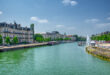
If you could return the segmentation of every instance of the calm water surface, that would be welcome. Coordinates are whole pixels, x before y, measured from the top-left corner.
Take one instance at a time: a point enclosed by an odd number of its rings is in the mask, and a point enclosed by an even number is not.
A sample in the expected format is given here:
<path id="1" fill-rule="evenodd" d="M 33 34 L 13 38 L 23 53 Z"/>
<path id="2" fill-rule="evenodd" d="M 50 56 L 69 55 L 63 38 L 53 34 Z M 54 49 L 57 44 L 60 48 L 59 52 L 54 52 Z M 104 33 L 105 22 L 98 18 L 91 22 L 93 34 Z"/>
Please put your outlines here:
<path id="1" fill-rule="evenodd" d="M 77 43 L 67 43 L 65 44 L 56 45 L 52 46 L 48 46 L 35 48 L 31 48 L 22 50 L 12 51 L 8 52 L 0 53 L 0 75 L 109 75 L 110 73 L 110 62 L 101 60 L 86 53 L 85 51 L 85 47 L 81 47 L 77 46 Z"/>

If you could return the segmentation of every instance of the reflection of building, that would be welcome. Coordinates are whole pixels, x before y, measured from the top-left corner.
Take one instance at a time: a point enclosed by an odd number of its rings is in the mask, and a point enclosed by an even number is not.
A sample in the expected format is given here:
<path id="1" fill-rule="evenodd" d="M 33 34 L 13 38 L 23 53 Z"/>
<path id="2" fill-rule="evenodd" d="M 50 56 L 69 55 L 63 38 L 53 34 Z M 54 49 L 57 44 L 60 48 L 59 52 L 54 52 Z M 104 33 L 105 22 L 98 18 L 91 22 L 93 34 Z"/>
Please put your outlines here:
<path id="1" fill-rule="evenodd" d="M 21 25 L 20 24 L 16 24 L 16 22 L 13 23 L 15 24 L 10 24 L 12 23 L 8 24 L 4 22 L 5 23 L 0 23 L 0 34 L 2 35 L 3 39 L 3 43 L 6 43 L 4 41 L 7 36 L 9 36 L 12 41 L 13 37 L 17 36 L 16 37 L 18 38 L 19 42 L 20 43 L 25 42 L 32 43 L 33 41 L 33 33 L 34 35 L 32 27 L 28 28 L 29 27 L 21 27 Z"/>
<path id="2" fill-rule="evenodd" d="M 51 32 L 47 32 L 43 34 L 42 34 L 44 38 L 51 38 L 53 40 L 59 38 L 64 38 L 64 35 L 59 33 L 58 31 L 52 31 L 54 32 L 49 33 Z"/>

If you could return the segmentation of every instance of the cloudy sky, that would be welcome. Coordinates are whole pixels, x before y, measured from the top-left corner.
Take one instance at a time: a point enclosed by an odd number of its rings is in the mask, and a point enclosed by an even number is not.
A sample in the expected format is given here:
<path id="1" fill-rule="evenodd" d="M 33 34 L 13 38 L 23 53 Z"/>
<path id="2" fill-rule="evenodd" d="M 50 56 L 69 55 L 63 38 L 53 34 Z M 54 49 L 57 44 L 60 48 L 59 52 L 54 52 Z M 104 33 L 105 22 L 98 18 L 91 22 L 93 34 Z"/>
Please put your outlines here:
<path id="1" fill-rule="evenodd" d="M 52 31 L 57 30 L 62 33 L 66 32 L 68 34 L 77 34 L 82 35 L 93 34 L 105 31 L 110 30 L 110 0 L 0 0 L 0 22 L 5 22 L 9 23 L 15 21 L 23 26 L 27 26 L 29 27 L 31 23 L 34 23 L 35 25 L 35 32 L 38 33 L 44 32 L 48 32 Z"/>

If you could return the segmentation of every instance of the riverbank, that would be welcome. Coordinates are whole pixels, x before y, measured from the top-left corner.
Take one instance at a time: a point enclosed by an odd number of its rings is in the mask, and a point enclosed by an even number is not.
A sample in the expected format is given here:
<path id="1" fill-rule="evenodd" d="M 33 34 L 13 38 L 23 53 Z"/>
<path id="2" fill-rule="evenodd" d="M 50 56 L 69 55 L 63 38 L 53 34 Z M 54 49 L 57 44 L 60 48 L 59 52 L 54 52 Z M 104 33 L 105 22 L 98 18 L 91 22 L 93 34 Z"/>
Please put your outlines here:
<path id="1" fill-rule="evenodd" d="M 87 46 L 89 47 L 86 47 L 86 51 L 94 56 L 98 57 L 105 60 L 109 60 L 110 62 L 110 49 L 98 47 Z"/>
<path id="2" fill-rule="evenodd" d="M 18 49 L 27 48 L 35 47 L 40 46 L 44 46 L 48 44 L 47 42 L 45 43 L 39 43 L 27 44 L 18 45 L 8 46 L 3 46 L 0 48 L 0 52 L 10 51 Z"/>
<path id="3" fill-rule="evenodd" d="M 0 48 L 0 52 L 10 51 L 19 49 L 28 48 L 37 47 L 41 46 L 54 45 L 62 43 L 69 43 L 70 41 L 61 42 L 57 41 L 51 41 L 49 42 L 38 43 L 26 44 L 17 45 L 7 46 L 1 46 Z"/>
<path id="4" fill-rule="evenodd" d="M 36 47 L 49 45 L 48 42 L 44 42 L 42 43 L 38 43 L 26 44 L 16 45 L 8 46 L 4 46 L 0 47 L 0 52 L 10 51 L 18 49 L 29 48 Z M 52 45 L 58 44 L 58 42 L 56 41 L 51 41 L 53 44 Z"/>

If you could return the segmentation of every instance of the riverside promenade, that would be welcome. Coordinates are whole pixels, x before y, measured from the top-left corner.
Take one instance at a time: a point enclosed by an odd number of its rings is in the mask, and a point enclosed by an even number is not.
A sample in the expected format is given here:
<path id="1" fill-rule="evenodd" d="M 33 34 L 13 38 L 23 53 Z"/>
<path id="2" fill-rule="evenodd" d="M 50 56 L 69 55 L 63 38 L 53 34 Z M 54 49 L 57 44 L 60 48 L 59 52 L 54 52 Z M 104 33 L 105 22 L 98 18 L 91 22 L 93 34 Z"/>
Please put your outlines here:
<path id="1" fill-rule="evenodd" d="M 103 59 L 106 59 L 110 61 L 110 48 L 97 47 L 88 46 L 87 48 L 86 46 L 86 51 L 94 56 L 97 56 Z"/>
<path id="2" fill-rule="evenodd" d="M 27 44 L 18 45 L 8 46 L 1 46 L 0 48 L 0 52 L 10 51 L 18 49 L 29 48 L 33 47 L 42 46 L 48 45 L 48 42 L 42 42 L 44 43 L 39 43 Z"/>
<path id="3" fill-rule="evenodd" d="M 29 48 L 42 46 L 53 45 L 59 44 L 62 43 L 72 43 L 74 41 L 65 41 L 61 42 L 57 41 L 49 41 L 51 42 L 46 42 L 38 43 L 26 44 L 16 45 L 4 46 L 0 46 L 0 52 L 11 51 L 17 50 L 18 49 Z"/>

